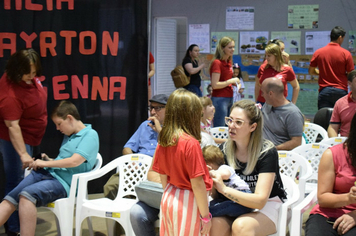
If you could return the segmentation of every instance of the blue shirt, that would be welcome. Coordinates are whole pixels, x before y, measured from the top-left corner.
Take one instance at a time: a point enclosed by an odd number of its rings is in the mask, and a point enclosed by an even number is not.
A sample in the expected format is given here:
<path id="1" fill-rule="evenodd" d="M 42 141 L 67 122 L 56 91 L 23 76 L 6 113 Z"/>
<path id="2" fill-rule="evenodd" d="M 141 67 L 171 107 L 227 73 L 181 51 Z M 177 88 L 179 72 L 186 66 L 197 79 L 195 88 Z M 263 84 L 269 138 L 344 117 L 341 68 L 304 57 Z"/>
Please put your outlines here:
<path id="1" fill-rule="evenodd" d="M 157 146 L 158 133 L 153 130 L 148 124 L 151 121 L 144 121 L 139 127 L 136 131 L 131 137 L 125 145 L 124 148 L 130 148 L 133 152 L 143 154 L 149 155 L 149 156 L 153 157 L 155 150 Z"/>
<path id="2" fill-rule="evenodd" d="M 54 160 L 59 160 L 71 157 L 75 153 L 79 154 L 87 160 L 77 167 L 67 168 L 46 168 L 51 174 L 54 177 L 61 183 L 67 192 L 67 196 L 69 193 L 72 177 L 75 174 L 90 171 L 94 166 L 99 149 L 99 138 L 97 132 L 93 130 L 90 124 L 85 124 L 86 128 L 82 129 L 77 133 L 70 136 L 64 136 L 57 158 Z"/>

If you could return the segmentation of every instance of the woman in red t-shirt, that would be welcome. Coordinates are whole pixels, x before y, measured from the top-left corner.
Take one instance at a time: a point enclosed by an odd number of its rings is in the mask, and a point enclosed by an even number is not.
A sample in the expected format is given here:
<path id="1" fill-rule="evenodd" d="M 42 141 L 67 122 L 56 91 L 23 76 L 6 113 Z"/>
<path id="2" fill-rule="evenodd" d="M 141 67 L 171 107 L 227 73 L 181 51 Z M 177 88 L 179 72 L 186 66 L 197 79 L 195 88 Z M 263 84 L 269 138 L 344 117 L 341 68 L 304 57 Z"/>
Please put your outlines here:
<path id="1" fill-rule="evenodd" d="M 11 55 L 6 66 L 4 75 L 0 78 L 0 150 L 3 157 L 4 167 L 6 178 L 5 195 L 15 188 L 22 179 L 24 173 L 23 169 L 29 167 L 33 161 L 32 157 L 33 147 L 39 145 L 45 132 L 47 123 L 47 94 L 43 88 L 39 77 L 41 74 L 41 67 L 40 58 L 36 51 L 32 49 L 24 49 L 18 51 Z M 15 234 L 20 231 L 17 212 L 11 216 L 7 222 L 8 230 L 8 234 L 14 233 Z"/>
<path id="2" fill-rule="evenodd" d="M 235 86 L 241 82 L 238 78 L 232 78 L 233 74 L 232 63 L 232 59 L 235 48 L 235 43 L 233 39 L 229 37 L 224 37 L 219 41 L 213 61 L 210 67 L 210 71 L 211 83 L 213 90 L 211 99 L 216 109 L 216 112 L 214 118 L 214 127 L 225 126 L 224 118 L 228 115 L 233 102 L 233 90 L 231 86 Z"/>
<path id="3" fill-rule="evenodd" d="M 266 56 L 266 63 L 262 64 L 259 69 L 258 72 L 255 85 L 255 95 L 257 103 L 265 104 L 265 99 L 262 97 L 260 88 L 262 83 L 266 78 L 275 77 L 281 79 L 284 85 L 284 94 L 286 98 L 288 94 L 287 81 L 291 84 L 293 88 L 292 103 L 296 104 L 299 93 L 300 88 L 299 83 L 292 68 L 283 62 L 284 61 L 280 47 L 276 44 L 272 43 L 267 46 L 265 50 Z"/>

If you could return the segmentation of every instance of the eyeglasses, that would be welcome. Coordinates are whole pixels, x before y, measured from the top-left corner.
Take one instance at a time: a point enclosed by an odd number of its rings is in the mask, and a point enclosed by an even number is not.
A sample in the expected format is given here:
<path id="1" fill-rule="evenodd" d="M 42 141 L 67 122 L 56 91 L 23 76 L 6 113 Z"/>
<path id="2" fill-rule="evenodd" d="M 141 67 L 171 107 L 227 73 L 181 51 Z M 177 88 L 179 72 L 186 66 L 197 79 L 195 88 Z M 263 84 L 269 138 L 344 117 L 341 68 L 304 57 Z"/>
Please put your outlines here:
<path id="1" fill-rule="evenodd" d="M 149 108 L 149 111 L 152 111 L 154 108 L 156 112 L 158 112 L 163 108 L 165 108 L 165 106 L 149 106 L 148 110 Z"/>
<path id="2" fill-rule="evenodd" d="M 243 127 L 243 125 L 245 121 L 243 120 L 235 120 L 235 122 L 232 118 L 228 117 L 225 117 L 225 124 L 229 126 L 229 125 L 233 124 L 235 128 L 240 128 L 242 125 Z"/>

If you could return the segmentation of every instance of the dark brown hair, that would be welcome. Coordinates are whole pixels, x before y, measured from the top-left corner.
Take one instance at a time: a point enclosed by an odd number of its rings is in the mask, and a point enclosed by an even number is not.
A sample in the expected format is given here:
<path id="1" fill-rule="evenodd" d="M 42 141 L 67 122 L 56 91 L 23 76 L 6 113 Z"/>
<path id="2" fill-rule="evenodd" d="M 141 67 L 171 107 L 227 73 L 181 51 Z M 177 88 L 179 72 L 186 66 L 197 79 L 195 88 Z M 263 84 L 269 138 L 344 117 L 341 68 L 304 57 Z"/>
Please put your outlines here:
<path id="1" fill-rule="evenodd" d="M 347 147 L 347 150 L 349 154 L 349 159 L 353 167 L 356 168 L 356 115 L 355 113 L 351 122 L 350 131 L 348 137 L 345 142 L 344 147 L 344 148 Z"/>
<path id="2" fill-rule="evenodd" d="M 42 72 L 42 69 L 39 55 L 38 54 L 34 49 L 31 48 L 27 49 L 23 49 L 18 51 L 11 55 L 6 65 L 5 70 L 8 77 L 11 81 L 15 83 L 19 83 L 22 79 L 22 76 L 26 74 L 30 74 L 31 72 L 31 65 L 32 63 L 35 67 L 36 71 L 36 77 L 41 76 Z"/>

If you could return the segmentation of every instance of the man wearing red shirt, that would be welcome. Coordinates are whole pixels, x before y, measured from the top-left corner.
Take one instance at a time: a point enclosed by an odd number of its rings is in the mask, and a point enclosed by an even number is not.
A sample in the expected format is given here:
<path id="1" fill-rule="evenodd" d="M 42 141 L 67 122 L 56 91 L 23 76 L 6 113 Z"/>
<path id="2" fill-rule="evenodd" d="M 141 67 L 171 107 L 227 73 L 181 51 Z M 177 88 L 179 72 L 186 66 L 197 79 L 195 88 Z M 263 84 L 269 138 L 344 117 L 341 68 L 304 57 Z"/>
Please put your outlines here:
<path id="1" fill-rule="evenodd" d="M 354 70 L 348 74 L 348 82 L 351 92 L 338 100 L 335 104 L 328 129 L 328 137 L 337 137 L 339 133 L 342 137 L 348 137 L 350 129 L 351 123 L 353 117 L 356 112 L 356 70 Z"/>
<path id="2" fill-rule="evenodd" d="M 347 78 L 347 74 L 354 69 L 354 63 L 350 52 L 340 46 L 343 42 L 346 32 L 342 27 L 336 26 L 331 31 L 330 36 L 331 42 L 323 48 L 316 50 L 310 62 L 309 74 L 314 75 L 319 75 L 319 79 L 318 81 L 319 85 L 318 108 L 329 107 L 333 108 L 336 101 L 347 94 L 348 90 Z"/>

